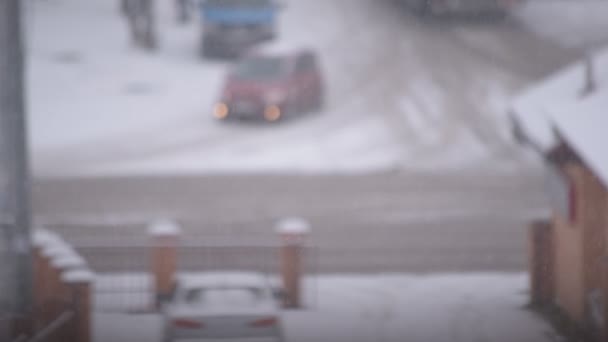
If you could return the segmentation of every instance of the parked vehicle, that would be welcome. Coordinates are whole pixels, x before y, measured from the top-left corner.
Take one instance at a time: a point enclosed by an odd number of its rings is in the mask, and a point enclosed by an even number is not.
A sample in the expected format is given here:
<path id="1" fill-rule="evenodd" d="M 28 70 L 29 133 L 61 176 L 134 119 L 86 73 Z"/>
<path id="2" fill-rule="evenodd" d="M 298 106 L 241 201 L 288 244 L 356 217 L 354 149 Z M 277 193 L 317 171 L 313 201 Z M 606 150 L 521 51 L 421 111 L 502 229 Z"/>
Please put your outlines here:
<path id="1" fill-rule="evenodd" d="M 438 15 L 454 13 L 463 13 L 476 14 L 480 13 L 493 14 L 505 14 L 523 0 L 401 0 L 403 1 L 417 12 L 424 15 Z"/>
<path id="2" fill-rule="evenodd" d="M 323 84 L 321 73 L 316 55 L 310 49 L 280 56 L 274 55 L 255 55 L 243 59 L 228 76 L 219 101 L 215 105 L 213 109 L 213 116 L 218 120 L 239 119 L 263 119 L 268 122 L 272 122 L 309 111 L 315 111 L 321 109 L 324 97 Z"/>
<path id="3" fill-rule="evenodd" d="M 169 304 L 164 307 L 164 327 L 163 342 L 171 342 L 181 340 L 227 339 L 256 338 L 271 338 L 280 342 L 284 341 L 283 331 L 279 311 L 279 306 L 269 281 L 262 274 L 239 272 L 234 273 L 224 272 L 214 272 L 200 275 L 180 276 L 177 280 L 175 291 Z"/>
<path id="4" fill-rule="evenodd" d="M 276 37 L 278 11 L 281 6 L 276 0 L 202 0 L 201 5 L 201 14 L 202 18 L 200 50 L 203 57 L 236 57 L 252 45 Z"/>

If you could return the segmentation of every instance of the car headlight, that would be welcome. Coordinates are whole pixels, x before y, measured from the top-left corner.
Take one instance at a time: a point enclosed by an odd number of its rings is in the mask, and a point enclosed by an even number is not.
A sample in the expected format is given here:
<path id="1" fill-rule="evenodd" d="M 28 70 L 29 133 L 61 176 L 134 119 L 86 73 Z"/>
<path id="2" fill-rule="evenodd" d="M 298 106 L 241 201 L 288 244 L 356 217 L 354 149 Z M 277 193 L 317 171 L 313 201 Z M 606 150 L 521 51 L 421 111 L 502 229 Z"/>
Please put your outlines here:
<path id="1" fill-rule="evenodd" d="M 215 105 L 213 109 L 213 116 L 216 118 L 221 120 L 224 119 L 228 116 L 229 112 L 229 108 L 228 108 L 227 104 L 223 103 L 220 102 Z"/>
<path id="2" fill-rule="evenodd" d="M 264 95 L 264 101 L 268 104 L 276 104 L 280 103 L 284 101 L 286 97 L 286 93 L 284 91 L 280 90 L 274 90 L 269 92 Z"/>
<path id="3" fill-rule="evenodd" d="M 279 107 L 275 105 L 271 105 L 265 109 L 264 114 L 264 118 L 268 121 L 277 121 L 281 116 L 281 111 Z"/>

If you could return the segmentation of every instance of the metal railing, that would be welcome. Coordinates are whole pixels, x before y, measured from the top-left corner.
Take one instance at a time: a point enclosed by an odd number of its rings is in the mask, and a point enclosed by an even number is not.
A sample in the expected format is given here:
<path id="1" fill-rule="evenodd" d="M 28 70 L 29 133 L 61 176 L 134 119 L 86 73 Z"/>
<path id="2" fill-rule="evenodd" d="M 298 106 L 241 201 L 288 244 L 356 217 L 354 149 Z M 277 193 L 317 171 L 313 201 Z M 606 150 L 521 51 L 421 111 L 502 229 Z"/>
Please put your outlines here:
<path id="1" fill-rule="evenodd" d="M 139 312 L 153 310 L 155 298 L 154 280 L 151 273 L 153 249 L 155 245 L 150 240 L 121 242 L 96 239 L 92 241 L 75 243 L 74 247 L 87 261 L 92 270 L 97 274 L 94 289 L 94 307 L 96 311 L 111 312 Z M 236 242 L 225 239 L 188 239 L 182 238 L 176 248 L 178 273 L 197 273 L 219 271 L 248 271 L 261 273 L 274 278 L 279 273 L 281 241 L 265 242 L 257 240 Z M 303 246 L 302 268 L 309 274 L 316 273 L 316 260 L 313 246 Z"/>
<path id="2" fill-rule="evenodd" d="M 51 342 L 53 337 L 59 334 L 60 331 L 70 323 L 73 319 L 75 315 L 74 311 L 65 311 L 43 328 L 36 333 L 31 339 L 27 339 L 23 341 L 30 342 Z"/>
<path id="3" fill-rule="evenodd" d="M 58 311 L 56 307 L 56 316 L 50 319 L 42 325 L 32 327 L 33 331 L 27 333 L 21 333 L 9 341 L 12 342 L 58 342 L 63 341 L 69 337 L 65 328 L 74 320 L 75 312 L 71 305 L 69 305 Z M 7 330 L 3 336 L 10 336 L 11 332 L 9 327 L 16 321 L 25 319 L 18 316 L 10 316 L 0 318 L 3 326 L 6 326 Z M 34 311 L 33 318 L 35 322 L 45 312 L 44 307 Z M 30 325 L 32 321 L 29 321 L 28 325 Z"/>

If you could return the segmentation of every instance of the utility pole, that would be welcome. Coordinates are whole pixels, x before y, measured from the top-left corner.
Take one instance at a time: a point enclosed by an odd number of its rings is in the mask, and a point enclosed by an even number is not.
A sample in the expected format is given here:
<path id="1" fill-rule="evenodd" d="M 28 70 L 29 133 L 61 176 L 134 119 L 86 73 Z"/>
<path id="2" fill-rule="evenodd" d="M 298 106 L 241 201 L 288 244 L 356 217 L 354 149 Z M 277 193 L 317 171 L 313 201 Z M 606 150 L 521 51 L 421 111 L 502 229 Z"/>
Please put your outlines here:
<path id="1" fill-rule="evenodd" d="M 30 188 L 24 95 L 24 58 L 22 32 L 21 0 L 0 0 L 0 229 L 8 257 L 0 260 L 0 267 L 8 271 L 9 279 L 0 279 L 0 282 L 6 282 L 6 295 L 10 296 L 7 301 L 8 313 L 18 317 L 20 322 L 31 313 L 32 307 L 31 296 L 32 282 L 29 229 L 30 223 L 29 193 Z M 20 326 L 25 323 L 16 323 Z"/>

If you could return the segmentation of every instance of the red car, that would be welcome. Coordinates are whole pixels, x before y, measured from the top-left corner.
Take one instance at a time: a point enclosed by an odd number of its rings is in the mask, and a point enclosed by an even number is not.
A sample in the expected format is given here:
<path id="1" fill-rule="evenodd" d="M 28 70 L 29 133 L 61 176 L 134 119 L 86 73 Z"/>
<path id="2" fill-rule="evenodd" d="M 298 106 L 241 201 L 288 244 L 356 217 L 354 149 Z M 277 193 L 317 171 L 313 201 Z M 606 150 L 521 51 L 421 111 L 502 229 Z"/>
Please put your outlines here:
<path id="1" fill-rule="evenodd" d="M 260 55 L 248 57 L 239 62 L 228 77 L 220 99 L 213 108 L 213 116 L 218 120 L 241 119 L 262 119 L 269 122 L 273 122 L 302 113 L 321 109 L 323 102 L 323 83 L 317 59 L 313 52 L 307 50 L 284 56 Z"/>

